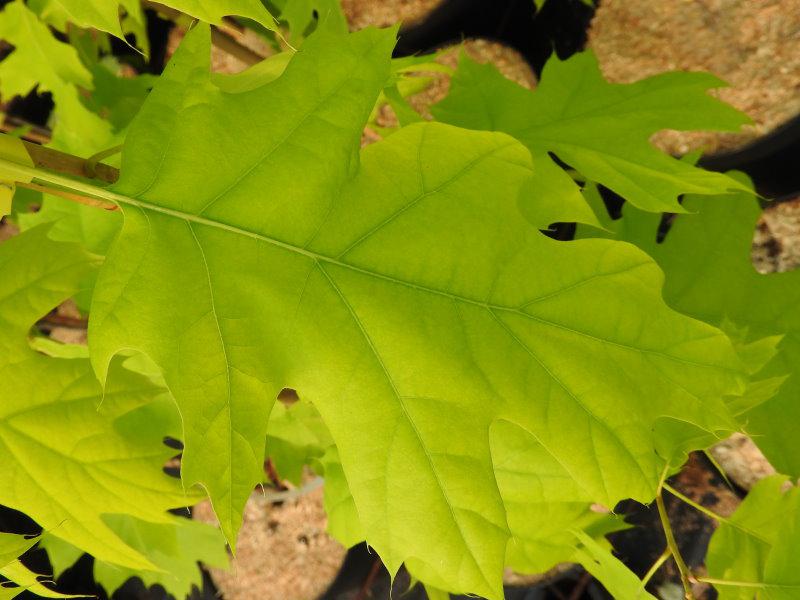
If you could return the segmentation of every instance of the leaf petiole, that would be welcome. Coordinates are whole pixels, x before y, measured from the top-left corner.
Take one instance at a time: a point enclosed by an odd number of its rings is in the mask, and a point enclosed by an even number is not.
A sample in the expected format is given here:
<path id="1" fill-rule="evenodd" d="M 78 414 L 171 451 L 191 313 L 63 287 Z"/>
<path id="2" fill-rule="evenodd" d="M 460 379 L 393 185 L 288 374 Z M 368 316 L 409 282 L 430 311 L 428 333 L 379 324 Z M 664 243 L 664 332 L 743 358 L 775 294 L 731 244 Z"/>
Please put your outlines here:
<path id="1" fill-rule="evenodd" d="M 695 600 L 692 588 L 692 582 L 693 576 L 680 553 L 669 519 L 663 498 L 663 489 L 667 485 L 665 481 L 669 468 L 668 464 L 664 469 L 659 484 L 656 497 L 656 502 L 659 515 L 667 543 L 667 547 L 676 563 L 684 589 L 684 597 L 688 600 Z"/>

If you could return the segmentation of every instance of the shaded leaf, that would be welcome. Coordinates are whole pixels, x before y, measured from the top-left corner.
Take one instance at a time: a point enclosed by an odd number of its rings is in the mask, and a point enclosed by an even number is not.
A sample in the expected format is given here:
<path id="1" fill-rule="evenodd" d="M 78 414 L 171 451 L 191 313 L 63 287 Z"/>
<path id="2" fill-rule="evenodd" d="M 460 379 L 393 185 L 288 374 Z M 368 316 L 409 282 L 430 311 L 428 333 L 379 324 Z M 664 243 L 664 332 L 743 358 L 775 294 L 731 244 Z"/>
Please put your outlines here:
<path id="1" fill-rule="evenodd" d="M 683 193 L 714 194 L 744 187 L 722 174 L 708 172 L 672 158 L 653 147 L 649 141 L 653 133 L 663 129 L 690 130 L 694 129 L 735 130 L 748 121 L 745 115 L 708 95 L 708 89 L 725 85 L 710 74 L 676 72 L 657 75 L 632 84 L 610 84 L 604 80 L 594 55 L 588 51 L 562 61 L 554 56 L 546 65 L 536 90 L 531 91 L 507 79 L 494 66 L 478 64 L 462 54 L 449 95 L 431 110 L 440 121 L 468 128 L 505 132 L 517 138 L 530 149 L 535 161 L 548 161 L 547 153 L 552 152 L 587 178 L 605 185 L 638 207 L 650 211 L 682 211 L 676 197 Z M 560 181 L 553 179 L 540 193 L 552 192 L 558 182 L 562 195 L 576 187 L 562 176 Z"/>
<path id="2" fill-rule="evenodd" d="M 755 598 L 773 600 L 786 600 L 797 598 L 800 593 L 800 557 L 796 550 L 800 541 L 800 495 L 797 488 L 791 485 L 787 491 L 786 476 L 772 476 L 761 481 L 752 488 L 742 503 L 730 518 L 721 522 L 711 539 L 706 560 L 709 576 L 715 579 L 728 580 L 730 584 L 715 584 L 720 600 L 751 600 Z"/>

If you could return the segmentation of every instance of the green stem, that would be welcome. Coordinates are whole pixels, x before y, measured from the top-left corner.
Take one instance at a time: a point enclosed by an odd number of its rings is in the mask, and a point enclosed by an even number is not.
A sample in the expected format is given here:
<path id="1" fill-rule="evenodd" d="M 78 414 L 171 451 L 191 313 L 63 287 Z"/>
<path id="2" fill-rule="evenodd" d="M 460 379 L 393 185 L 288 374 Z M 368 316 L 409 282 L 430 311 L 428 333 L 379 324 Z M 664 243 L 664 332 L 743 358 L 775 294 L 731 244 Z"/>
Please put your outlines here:
<path id="1" fill-rule="evenodd" d="M 85 195 L 91 198 L 106 200 L 118 204 L 127 204 L 131 203 L 129 198 L 115 193 L 103 188 L 82 182 L 59 174 L 14 162 L 4 158 L 0 158 L 0 172 L 11 175 L 18 181 L 25 182 L 35 179 L 39 181 Z"/>
<path id="2" fill-rule="evenodd" d="M 86 160 L 85 169 L 90 178 L 95 178 L 97 164 L 106 158 L 113 156 L 121 152 L 123 148 L 122 144 L 106 149 L 91 156 Z"/>
<path id="3" fill-rule="evenodd" d="M 713 585 L 758 588 L 763 588 L 767 587 L 765 584 L 756 582 L 746 582 L 715 579 L 716 578 L 698 577 L 697 581 Z"/>
<path id="4" fill-rule="evenodd" d="M 650 580 L 653 576 L 664 563 L 671 555 L 671 549 L 667 546 L 660 556 L 653 564 L 647 572 L 643 578 L 641 582 L 641 589 L 644 589 Z"/>
<path id="5" fill-rule="evenodd" d="M 739 523 L 721 515 L 720 515 L 692 500 L 665 482 L 662 487 L 671 494 L 690 506 L 714 520 L 737 529 L 768 544 L 772 544 L 756 531 L 746 528 Z"/>
<path id="6" fill-rule="evenodd" d="M 662 486 L 664 490 L 665 490 L 685 503 L 695 509 L 712 519 L 728 525 L 732 525 L 729 519 L 716 513 L 713 511 L 689 498 L 665 482 Z"/>
<path id="7" fill-rule="evenodd" d="M 669 467 L 666 466 L 660 480 L 656 497 L 656 502 L 660 519 L 667 543 L 667 547 L 672 555 L 678 569 L 684 589 L 686 600 L 695 600 L 692 590 L 691 583 L 691 572 L 681 555 L 670 524 L 662 493 Z"/>

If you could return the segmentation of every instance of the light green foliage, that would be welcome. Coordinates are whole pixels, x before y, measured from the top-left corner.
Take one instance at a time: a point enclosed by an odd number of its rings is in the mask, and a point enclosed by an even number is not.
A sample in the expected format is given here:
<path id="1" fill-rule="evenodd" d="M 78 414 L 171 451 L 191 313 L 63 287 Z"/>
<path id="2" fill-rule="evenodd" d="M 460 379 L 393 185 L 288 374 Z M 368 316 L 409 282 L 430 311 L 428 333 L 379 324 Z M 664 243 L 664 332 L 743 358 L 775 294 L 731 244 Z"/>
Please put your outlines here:
<path id="1" fill-rule="evenodd" d="M 57 108 L 53 118 L 53 138 L 68 148 L 80 145 L 101 145 L 108 142 L 111 136 L 110 126 L 84 106 L 80 99 L 78 87 L 87 90 L 92 89 L 92 74 L 81 62 L 75 49 L 71 46 L 55 39 L 49 30 L 21 0 L 16 0 L 4 8 L 0 16 L 0 38 L 14 45 L 14 51 L 0 63 L 0 97 L 9 100 L 14 96 L 27 94 L 35 88 L 39 92 L 51 92 Z"/>
<path id="2" fill-rule="evenodd" d="M 124 10 L 128 18 L 133 21 L 126 29 L 138 33 L 137 42 L 141 47 L 142 41 L 139 37 L 144 33 L 144 17 L 139 0 L 35 0 L 35 6 L 48 21 L 63 29 L 66 21 L 82 27 L 91 27 L 123 38 L 123 29 L 120 19 L 120 7 Z M 268 29 L 275 29 L 275 21 L 259 0 L 164 0 L 159 3 L 206 22 L 220 24 L 224 16 L 240 16 L 250 18 Z"/>
<path id="3" fill-rule="evenodd" d="M 135 34 L 137 44 L 147 52 L 146 20 L 142 9 L 140 0 L 30 0 L 29 5 L 43 20 L 62 31 L 66 31 L 68 23 L 86 28 L 91 27 L 111 34 L 121 38 L 129 31 Z M 124 13 L 124 18 L 120 19 L 120 7 Z"/>
<path id="4" fill-rule="evenodd" d="M 548 152 L 552 152 L 587 178 L 607 186 L 638 207 L 650 211 L 682 211 L 676 197 L 684 193 L 713 194 L 743 187 L 723 175 L 702 170 L 672 158 L 654 148 L 648 141 L 654 132 L 664 129 L 698 129 L 735 130 L 748 121 L 747 117 L 707 94 L 708 89 L 725 85 L 718 78 L 704 73 L 665 73 L 631 84 L 609 84 L 603 78 L 594 55 L 587 51 L 563 61 L 554 56 L 545 66 L 539 86 L 533 92 L 503 77 L 494 66 L 479 64 L 462 55 L 449 95 L 432 109 L 434 116 L 441 121 L 468 128 L 505 132 L 517 138 L 529 148 L 547 185 L 542 194 L 559 189 L 562 196 L 575 192 L 575 186 L 564 174 L 557 180 Z"/>
<path id="5" fill-rule="evenodd" d="M 746 408 L 756 406 L 743 415 L 744 426 L 779 472 L 800 476 L 800 454 L 797 450 L 796 423 L 800 422 L 800 408 L 796 400 L 800 391 L 800 316 L 796 308 L 800 299 L 800 272 L 759 274 L 751 263 L 751 246 L 756 223 L 761 211 L 753 194 L 742 193 L 709 198 L 688 197 L 684 203 L 688 210 L 698 214 L 678 215 L 662 244 L 655 243 L 659 215 L 648 215 L 626 205 L 623 219 L 614 224 L 621 238 L 634 242 L 655 258 L 666 273 L 665 299 L 677 310 L 716 325 L 724 325 L 729 331 L 732 323 L 739 330 L 737 337 L 750 341 L 768 337 L 766 348 L 754 347 L 759 352 L 743 356 L 757 371 L 758 384 L 751 388 Z M 778 345 L 778 354 L 762 369 L 757 369 L 770 358 L 770 348 L 778 340 L 772 336 L 783 336 Z M 765 401 L 777 391 L 775 397 Z"/>
<path id="6" fill-rule="evenodd" d="M 324 505 L 328 520 L 328 531 L 332 536 L 346 547 L 350 547 L 365 540 L 366 535 L 358 515 L 358 511 L 347 481 L 336 446 L 328 447 L 320 461 L 324 470 L 325 483 Z"/>
<path id="7" fill-rule="evenodd" d="M 796 599 L 800 593 L 800 555 L 797 551 L 800 540 L 800 494 L 797 487 L 787 486 L 786 477 L 772 476 L 757 483 L 734 514 L 728 519 L 721 522 L 710 543 L 706 561 L 709 577 L 740 583 L 740 585 L 717 585 L 720 600 L 787 600 Z"/>
<path id="8" fill-rule="evenodd" d="M 105 392 L 99 387 L 87 359 L 54 358 L 37 353 L 29 347 L 26 334 L 34 321 L 76 290 L 77 283 L 98 261 L 74 245 L 54 243 L 46 237 L 46 227 L 39 227 L 0 245 L 0 375 L 4 383 L 0 416 L 0 453 L 4 458 L 4 484 L 0 489 L 0 504 L 23 511 L 56 536 L 105 561 L 136 569 L 153 569 L 155 565 L 138 550 L 127 544 L 107 521 L 114 512 L 156 523 L 169 523 L 173 519 L 165 510 L 191 503 L 177 480 L 167 477 L 160 469 L 172 452 L 161 443 L 165 435 L 176 435 L 178 420 L 171 402 L 160 386 L 116 363 L 111 367 Z"/>
<path id="9" fill-rule="evenodd" d="M 131 77 L 122 77 L 119 73 L 119 64 L 107 58 L 100 62 L 93 64 L 91 68 L 93 80 L 93 92 L 86 101 L 88 106 L 96 113 L 106 118 L 111 124 L 115 132 L 124 131 L 130 122 L 137 113 L 157 78 L 148 74 L 142 74 Z"/>
<path id="10" fill-rule="evenodd" d="M 528 432 L 540 455 L 552 457 L 539 477 L 544 498 L 557 493 L 564 479 L 549 480 L 549 467 L 557 462 L 589 499 L 609 505 L 626 496 L 651 501 L 662 469 L 697 431 L 723 431 L 735 426 L 721 397 L 742 390 L 742 376 L 732 345 L 720 331 L 670 311 L 659 296 L 661 273 L 649 258 L 629 245 L 601 239 L 561 244 L 541 235 L 517 209 L 533 171 L 528 150 L 505 134 L 467 131 L 439 124 L 413 124 L 359 154 L 360 131 L 389 74 L 393 32 L 369 30 L 346 36 L 321 32 L 310 37 L 278 80 L 247 92 L 226 95 L 209 80 L 209 34 L 200 27 L 188 36 L 131 127 L 114 197 L 124 208 L 125 224 L 108 255 L 95 292 L 90 333 L 93 365 L 105 381 L 111 358 L 123 347 L 142 350 L 158 364 L 181 409 L 185 435 L 183 474 L 187 486 L 200 482 L 208 489 L 228 540 L 234 539 L 241 509 L 261 473 L 268 413 L 280 388 L 290 385 L 314 402 L 332 435 L 364 534 L 392 572 L 404 561 L 427 585 L 499 598 L 509 532 L 509 509 L 496 481 L 490 438 L 491 424 L 502 419 Z M 542 200 L 541 227 L 554 220 L 571 220 L 579 210 L 569 197 L 558 211 L 555 202 Z"/>
<path id="11" fill-rule="evenodd" d="M 219 568 L 227 568 L 228 558 L 221 532 L 215 527 L 185 518 L 173 517 L 168 524 L 149 523 L 123 515 L 113 515 L 105 519 L 120 537 L 147 557 L 159 570 L 134 570 L 95 559 L 94 564 L 94 578 L 110 595 L 132 577 L 139 577 L 145 586 L 160 585 L 169 593 L 180 600 L 189 594 L 193 586 L 200 588 L 202 584 L 202 574 L 196 562 Z M 45 536 L 41 544 L 47 551 L 57 577 L 74 563 L 84 552 L 55 536 Z"/>
<path id="12" fill-rule="evenodd" d="M 16 0 L 6 6 L 0 15 L 0 38 L 7 41 L 15 46 L 15 50 L 0 63 L 0 95 L 7 100 L 17 95 L 24 95 L 37 86 L 40 92 L 50 91 L 57 95 L 65 86 L 78 85 L 85 88 L 91 88 L 91 75 L 80 61 L 74 48 L 55 39 L 44 24 L 40 22 L 35 14 L 29 10 L 21 0 Z"/>
<path id="13" fill-rule="evenodd" d="M 12 3 L 0 19 L 0 36 L 17 45 L 15 51 L 0 64 L 0 86 L 3 96 L 26 93 L 38 81 L 47 82 L 38 89 L 52 91 L 56 106 L 51 119 L 53 138 L 50 146 L 77 156 L 88 157 L 100 151 L 121 143 L 124 129 L 143 101 L 151 81 L 150 77 L 122 78 L 111 72 L 111 63 L 93 63 L 90 70 L 81 63 L 72 47 L 57 41 L 35 15 L 20 4 Z M 51 235 L 56 240 L 79 242 L 92 252 L 102 254 L 121 225 L 120 214 L 101 211 L 52 196 L 46 195 L 38 200 L 42 209 L 34 213 L 18 212 L 17 218 L 23 230 L 45 222 L 55 222 Z M 88 291 L 78 297 L 79 306 L 88 308 L 93 273 L 84 286 Z M 19 77 L 21 83 L 6 89 L 4 73 L 10 74 L 12 83 Z M 92 90 L 87 99 L 83 100 L 76 86 Z M 28 29 L 28 34 L 13 28 L 23 25 Z M 108 116 L 109 121 L 101 118 L 97 112 Z M 58 60 L 47 59 L 53 52 Z M 14 59 L 18 55 L 24 62 Z"/>
<path id="14" fill-rule="evenodd" d="M 125 541 L 148 557 L 159 571 L 139 571 L 122 568 L 106 562 L 96 562 L 94 568 L 95 579 L 110 594 L 131 577 L 140 577 L 146 586 L 160 584 L 168 592 L 180 600 L 189 594 L 193 586 L 199 589 L 202 585 L 202 574 L 196 562 L 201 561 L 210 567 L 223 568 L 228 567 L 228 558 L 223 536 L 218 528 L 186 518 L 174 517 L 169 524 L 149 523 L 122 515 L 114 515 L 109 521 L 113 528 Z"/>

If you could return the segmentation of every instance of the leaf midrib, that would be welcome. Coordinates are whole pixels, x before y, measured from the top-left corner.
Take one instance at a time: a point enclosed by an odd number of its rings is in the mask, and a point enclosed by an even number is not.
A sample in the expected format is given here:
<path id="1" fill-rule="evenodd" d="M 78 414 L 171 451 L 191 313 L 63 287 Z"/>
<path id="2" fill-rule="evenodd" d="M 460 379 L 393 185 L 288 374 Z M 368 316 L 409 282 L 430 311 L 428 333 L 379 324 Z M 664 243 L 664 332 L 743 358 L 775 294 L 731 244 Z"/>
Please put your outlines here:
<path id="1" fill-rule="evenodd" d="M 316 262 L 329 264 L 368 276 L 427 293 L 447 298 L 492 311 L 500 311 L 513 314 L 573 333 L 605 344 L 609 344 L 630 351 L 659 356 L 683 364 L 701 367 L 712 367 L 722 371 L 738 375 L 738 371 L 733 368 L 687 360 L 656 350 L 631 346 L 618 342 L 598 337 L 586 332 L 570 328 L 564 325 L 522 311 L 519 307 L 494 304 L 411 282 L 353 264 L 243 228 L 190 213 L 158 205 L 104 189 L 96 188 L 92 186 L 94 193 L 105 199 L 124 205 L 132 206 L 144 211 L 150 211 L 193 223 L 254 239 L 306 257 Z"/>

